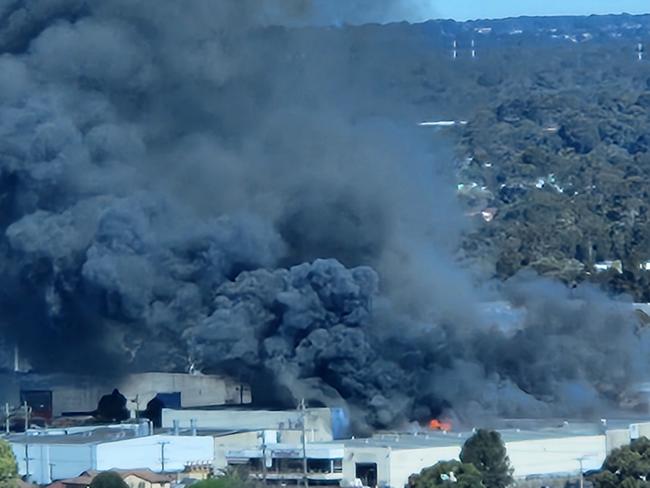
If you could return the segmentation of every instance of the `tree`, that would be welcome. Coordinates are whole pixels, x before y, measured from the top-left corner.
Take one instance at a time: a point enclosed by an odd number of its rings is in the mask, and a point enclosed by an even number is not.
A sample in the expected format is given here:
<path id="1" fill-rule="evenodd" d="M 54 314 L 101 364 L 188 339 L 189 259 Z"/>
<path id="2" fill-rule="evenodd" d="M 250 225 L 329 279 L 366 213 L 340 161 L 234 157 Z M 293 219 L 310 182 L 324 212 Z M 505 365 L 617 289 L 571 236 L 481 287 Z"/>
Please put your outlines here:
<path id="1" fill-rule="evenodd" d="M 226 468 L 216 477 L 200 481 L 192 485 L 195 488 L 251 488 L 257 485 L 251 478 L 245 470 L 233 468 Z"/>
<path id="2" fill-rule="evenodd" d="M 100 473 L 94 478 L 90 484 L 90 488 L 129 488 L 125 481 L 121 477 L 118 473 L 111 471 L 107 471 Z"/>
<path id="3" fill-rule="evenodd" d="M 650 478 L 650 440 L 644 437 L 635 440 L 628 446 L 624 446 L 613 450 L 607 457 L 603 464 L 601 472 L 588 478 L 598 488 L 615 488 L 622 487 L 631 488 L 643 486 L 647 486 L 646 479 Z"/>
<path id="4" fill-rule="evenodd" d="M 411 475 L 408 480 L 407 488 L 430 488 L 434 487 L 457 488 L 484 488 L 481 478 L 481 474 L 473 465 L 460 462 L 455 460 L 449 461 L 441 461 L 430 467 L 425 468 L 418 474 Z"/>
<path id="5" fill-rule="evenodd" d="M 481 474 L 482 480 L 486 488 L 505 488 L 513 482 L 512 474 L 513 470 L 510 463 L 505 446 L 498 432 L 483 429 L 479 429 L 476 433 L 465 442 L 461 451 L 460 458 L 462 462 L 474 465 Z"/>
<path id="6" fill-rule="evenodd" d="M 17 477 L 17 465 L 15 457 L 10 445 L 6 440 L 0 440 L 0 486 L 9 486 Z"/>

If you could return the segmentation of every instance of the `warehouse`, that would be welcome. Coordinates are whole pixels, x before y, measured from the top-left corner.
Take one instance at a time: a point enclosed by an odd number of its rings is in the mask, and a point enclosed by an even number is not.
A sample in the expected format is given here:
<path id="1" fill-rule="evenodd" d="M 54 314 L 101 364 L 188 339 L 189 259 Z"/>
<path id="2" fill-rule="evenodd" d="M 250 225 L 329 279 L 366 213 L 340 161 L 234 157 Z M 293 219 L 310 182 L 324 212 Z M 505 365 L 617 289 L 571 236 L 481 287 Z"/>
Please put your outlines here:
<path id="1" fill-rule="evenodd" d="M 257 446 L 252 447 L 238 446 L 231 446 L 224 451 L 229 466 L 245 466 L 250 475 L 259 480 L 264 480 L 268 483 L 288 485 L 299 484 L 305 475 L 304 470 L 306 464 L 307 471 L 306 476 L 309 484 L 339 486 L 343 478 L 343 468 L 345 448 L 344 442 L 306 443 L 303 449 L 302 443 L 274 443 L 259 442 Z M 267 439 L 271 437 L 267 431 Z"/>
<path id="2" fill-rule="evenodd" d="M 182 428 L 190 428 L 193 424 L 200 429 L 229 430 L 290 430 L 295 429 L 302 425 L 302 419 L 304 415 L 308 441 L 326 441 L 348 437 L 349 419 L 345 411 L 339 408 L 308 408 L 303 411 L 297 410 L 262 410 L 237 406 L 237 408 L 229 407 L 202 409 L 162 409 L 162 427 L 171 429 L 176 426 Z"/>
<path id="3" fill-rule="evenodd" d="M 641 436 L 650 436 L 650 423 L 617 421 L 608 423 L 566 423 L 560 428 L 542 428 L 533 430 L 505 429 L 499 431 L 505 444 L 514 472 L 514 477 L 520 479 L 549 476 L 575 476 L 580 472 L 600 468 L 608 452 Z M 458 459 L 462 446 L 472 432 L 457 433 L 430 432 L 423 434 L 385 434 L 366 439 L 345 441 L 345 453 L 342 484 L 352 486 L 358 478 L 367 486 L 404 486 L 409 475 L 443 460 Z"/>
<path id="4" fill-rule="evenodd" d="M 48 429 L 41 431 L 31 431 L 27 434 L 13 435 L 8 438 L 18 462 L 19 474 L 38 484 L 46 484 L 59 479 L 72 478 L 87 470 L 132 469 L 149 469 L 156 472 L 175 472 L 183 470 L 186 465 L 210 463 L 214 458 L 214 445 L 212 437 L 161 435 L 148 435 L 138 426 L 125 426 L 121 425 L 87 429 Z"/>
<path id="5" fill-rule="evenodd" d="M 339 484 L 343 486 L 380 486 L 403 487 L 410 475 L 443 460 L 458 459 L 463 444 L 473 432 L 449 433 L 428 431 L 420 433 L 384 433 L 365 439 L 350 439 L 330 442 L 308 441 L 305 446 L 308 470 L 307 475 L 310 485 Z M 546 477 L 572 477 L 583 471 L 599 468 L 609 451 L 643 435 L 650 435 L 650 423 L 632 423 L 620 421 L 609 423 L 564 423 L 563 427 L 530 429 L 504 429 L 500 431 L 514 470 L 514 477 L 520 479 Z M 230 465 L 246 465 L 254 477 L 290 484 L 302 479 L 302 445 L 299 436 L 287 437 L 281 432 L 263 431 L 236 434 L 219 439 L 215 447 L 220 468 L 224 462 Z"/>
<path id="6" fill-rule="evenodd" d="M 148 403 L 156 397 L 163 405 L 174 408 L 246 403 L 251 402 L 251 392 L 248 386 L 221 376 L 197 374 L 169 373 L 153 372 L 132 374 L 114 379 L 101 379 L 81 375 L 18 373 L 11 372 L 0 375 L 0 403 L 16 407 L 25 402 L 31 407 L 35 419 L 42 419 L 46 422 L 63 414 L 77 412 L 91 412 L 95 410 L 101 397 L 116 388 L 127 398 L 127 408 L 135 414 L 135 410 L 145 410 Z"/>

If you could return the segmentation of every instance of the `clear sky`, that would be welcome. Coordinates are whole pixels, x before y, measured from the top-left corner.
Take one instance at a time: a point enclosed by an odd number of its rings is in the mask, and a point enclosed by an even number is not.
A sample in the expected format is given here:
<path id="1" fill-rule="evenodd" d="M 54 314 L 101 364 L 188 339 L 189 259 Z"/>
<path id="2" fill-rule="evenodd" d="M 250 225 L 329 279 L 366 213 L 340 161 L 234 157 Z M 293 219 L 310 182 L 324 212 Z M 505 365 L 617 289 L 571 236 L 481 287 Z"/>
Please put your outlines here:
<path id="1" fill-rule="evenodd" d="M 400 21 L 420 22 L 432 19 L 445 19 L 466 20 L 471 19 L 515 17 L 524 15 L 533 16 L 615 14 L 626 13 L 635 14 L 650 13 L 650 0 L 311 0 L 310 2 L 315 8 L 307 23 L 325 24 L 378 22 L 382 23 Z M 274 0 L 281 4 L 287 0 Z"/>
<path id="2" fill-rule="evenodd" d="M 542 15 L 582 15 L 616 13 L 629 13 L 633 14 L 650 13 L 650 0 L 431 0 L 433 15 L 439 18 L 453 18 L 459 20 L 482 18 L 500 18 L 525 15 L 537 16 Z"/>

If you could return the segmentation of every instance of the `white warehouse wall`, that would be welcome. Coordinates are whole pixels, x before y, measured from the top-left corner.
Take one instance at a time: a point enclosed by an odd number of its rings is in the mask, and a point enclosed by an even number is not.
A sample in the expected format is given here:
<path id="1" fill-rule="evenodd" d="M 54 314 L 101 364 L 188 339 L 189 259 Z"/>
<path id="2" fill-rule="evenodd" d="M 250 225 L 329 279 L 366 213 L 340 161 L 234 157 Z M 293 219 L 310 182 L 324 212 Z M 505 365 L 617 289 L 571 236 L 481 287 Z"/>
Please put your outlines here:
<path id="1" fill-rule="evenodd" d="M 461 450 L 461 446 L 447 446 L 443 447 L 438 447 L 422 449 L 393 450 L 390 461 L 390 472 L 389 485 L 392 487 L 404 487 L 411 474 L 418 473 L 423 469 L 442 461 L 458 459 Z"/>
<path id="2" fill-rule="evenodd" d="M 54 480 L 75 477 L 85 470 L 94 468 L 94 446 L 89 444 L 72 445 L 58 444 L 28 444 L 30 480 L 38 484 L 47 484 Z M 11 445 L 17 460 L 19 475 L 24 476 L 27 472 L 25 458 L 25 444 L 13 443 Z"/>
<path id="3" fill-rule="evenodd" d="M 178 420 L 180 428 L 190 428 L 192 418 L 196 420 L 198 429 L 245 430 L 279 429 L 280 424 L 284 424 L 285 429 L 291 426 L 297 427 L 300 421 L 300 412 L 292 410 L 284 411 L 262 410 L 239 410 L 235 409 L 207 410 L 177 410 L 164 408 L 162 412 L 162 427 L 172 429 L 174 420 Z M 333 440 L 331 411 L 327 408 L 307 409 L 306 419 L 307 439 L 312 442 L 321 442 Z"/>
<path id="4" fill-rule="evenodd" d="M 147 468 L 156 471 L 162 470 L 161 456 L 163 449 L 161 443 L 164 443 L 165 471 L 175 471 L 182 470 L 187 463 L 206 462 L 212 463 L 214 456 L 214 439 L 210 436 L 186 436 L 157 435 L 99 444 L 97 448 L 97 470 L 108 470 L 112 468 L 127 469 Z"/>
<path id="5" fill-rule="evenodd" d="M 391 450 L 389 447 L 379 446 L 345 446 L 345 452 L 343 460 L 343 475 L 342 486 L 352 486 L 356 477 L 356 463 L 377 463 L 377 479 L 378 485 L 388 485 L 390 478 L 390 470 L 389 466 L 390 462 Z"/>
<path id="6" fill-rule="evenodd" d="M 604 435 L 589 436 L 563 437 L 551 439 L 518 441 L 506 443 L 507 452 L 514 470 L 514 476 L 519 478 L 532 475 L 566 473 L 578 473 L 580 468 L 579 458 L 583 458 L 583 471 L 600 468 L 606 457 L 606 439 Z"/>

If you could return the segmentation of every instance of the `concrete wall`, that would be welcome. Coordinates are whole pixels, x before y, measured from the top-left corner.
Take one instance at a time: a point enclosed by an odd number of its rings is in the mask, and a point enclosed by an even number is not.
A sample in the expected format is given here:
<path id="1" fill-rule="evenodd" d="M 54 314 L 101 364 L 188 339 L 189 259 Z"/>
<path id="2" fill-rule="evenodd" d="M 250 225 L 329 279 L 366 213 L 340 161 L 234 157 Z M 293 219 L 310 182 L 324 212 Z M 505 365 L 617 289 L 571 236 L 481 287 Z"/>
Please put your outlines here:
<path id="1" fill-rule="evenodd" d="M 259 445 L 259 431 L 252 431 L 250 432 L 243 432 L 235 433 L 230 435 L 214 437 L 214 458 L 213 465 L 216 470 L 225 468 L 228 464 L 226 454 L 227 450 L 248 448 Z"/>
<path id="2" fill-rule="evenodd" d="M 252 410 L 183 410 L 163 409 L 162 418 L 162 426 L 168 428 L 173 427 L 173 421 L 178 420 L 180 428 L 189 428 L 191 420 L 195 419 L 199 429 L 237 430 L 267 430 L 297 428 L 300 422 L 300 413 L 294 410 L 284 411 Z M 330 409 L 325 408 L 307 409 L 306 421 L 307 439 L 311 442 L 320 442 L 332 440 L 332 422 Z"/>
<path id="3" fill-rule="evenodd" d="M 606 456 L 606 439 L 604 435 L 595 435 L 593 436 L 561 437 L 556 439 L 528 440 L 505 443 L 511 463 L 515 470 L 513 476 L 522 478 L 533 475 L 568 473 L 578 473 L 580 468 L 579 458 L 583 459 L 582 463 L 583 471 L 600 468 Z"/>
<path id="4" fill-rule="evenodd" d="M 221 405 L 231 403 L 240 403 L 239 387 L 244 386 L 244 403 L 250 402 L 250 389 L 246 390 L 246 385 L 241 385 L 219 376 L 160 373 L 141 373 L 127 376 L 119 385 L 120 392 L 129 399 L 134 399 L 137 394 L 141 409 L 145 408 L 147 403 L 159 393 L 166 393 L 181 392 L 181 404 L 182 408 L 213 405 Z M 135 408 L 134 403 L 129 408 Z"/>
<path id="5" fill-rule="evenodd" d="M 153 471 L 161 471 L 161 443 L 164 442 L 165 471 L 180 471 L 189 463 L 210 463 L 214 457 L 213 437 L 169 436 L 158 435 L 97 444 L 49 444 L 41 442 L 28 445 L 30 479 L 39 484 L 46 484 L 55 480 L 75 477 L 84 471 L 91 469 L 106 470 L 114 468 L 119 469 L 136 469 L 147 468 Z M 12 442 L 12 448 L 17 459 L 20 475 L 26 475 L 25 444 Z"/>
<path id="6" fill-rule="evenodd" d="M 371 446 L 367 447 L 355 446 L 346 446 L 343 461 L 343 477 L 342 486 L 352 486 L 356 476 L 356 463 L 377 463 L 377 471 L 378 485 L 402 488 L 406 483 L 411 474 L 418 473 L 424 468 L 445 460 L 457 459 L 460 452 L 460 446 L 427 447 L 408 449 L 392 449 L 388 447 Z"/>
<path id="7" fill-rule="evenodd" d="M 343 478 L 341 484 L 343 486 L 352 486 L 356 477 L 356 464 L 361 463 L 377 463 L 377 482 L 379 486 L 390 486 L 390 463 L 391 449 L 388 447 L 377 447 L 373 446 L 363 447 L 354 447 L 346 446 L 343 461 Z"/>
<path id="8" fill-rule="evenodd" d="M 164 463 L 165 471 L 170 472 L 182 470 L 186 464 L 211 462 L 214 457 L 214 446 L 212 437 L 198 436 L 180 436 L 157 435 L 100 444 L 97 447 L 97 470 L 108 470 L 113 468 L 124 469 L 130 469 L 147 468 L 153 471 L 161 471 L 163 466 L 161 462 L 164 442 Z"/>
<path id="9" fill-rule="evenodd" d="M 62 385 L 52 388 L 52 394 L 53 416 L 59 416 L 65 412 L 85 412 L 94 411 L 97 407 L 99 400 L 103 395 L 111 393 L 112 389 L 94 384 L 84 383 L 76 385 Z"/>
<path id="10" fill-rule="evenodd" d="M 630 433 L 629 429 L 613 429 L 606 432 L 606 452 L 609 453 L 613 450 L 620 447 L 630 444 Z"/>
<path id="11" fill-rule="evenodd" d="M 642 423 L 638 423 L 630 424 L 629 430 L 630 432 L 630 436 L 631 440 L 636 439 L 642 437 L 650 438 L 650 422 L 644 422 Z"/>
<path id="12" fill-rule="evenodd" d="M 29 468 L 30 480 L 39 484 L 47 484 L 54 480 L 75 477 L 85 470 L 95 468 L 95 453 L 93 445 L 86 445 L 28 444 L 29 459 Z M 25 451 L 25 444 L 12 443 L 12 448 L 17 459 L 19 472 L 21 476 L 26 474 Z"/>
<path id="13" fill-rule="evenodd" d="M 554 439 L 530 440 L 505 443 L 512 464 L 515 469 L 514 476 L 520 478 L 533 475 L 568 473 L 578 473 L 580 466 L 578 459 L 583 457 L 583 470 L 598 469 L 606 458 L 606 443 L 604 434 L 593 436 L 563 437 Z M 343 464 L 343 485 L 350 486 L 354 481 L 356 463 L 377 463 L 378 485 L 402 488 L 411 474 L 418 473 L 424 468 L 435 464 L 440 461 L 458 459 L 462 445 L 455 446 L 410 448 L 397 448 L 370 446 L 346 446 Z"/>
<path id="14" fill-rule="evenodd" d="M 431 466 L 440 461 L 458 459 L 461 448 L 460 446 L 449 446 L 447 447 L 441 447 L 418 449 L 392 450 L 390 461 L 390 471 L 389 486 L 403 488 L 411 474 L 418 473 L 424 468 Z"/>
<path id="15" fill-rule="evenodd" d="M 144 411 L 147 403 L 159 393 L 181 393 L 181 407 L 188 407 L 231 404 L 238 404 L 241 398 L 239 389 L 243 389 L 243 403 L 250 403 L 251 399 L 250 387 L 223 377 L 208 375 L 193 375 L 177 373 L 146 373 L 134 374 L 115 379 L 100 379 L 78 375 L 48 375 L 7 373 L 0 375 L 0 404 L 8 403 L 13 406 L 20 405 L 20 390 L 52 390 L 53 415 L 58 416 L 65 412 L 94 411 L 102 395 L 110 394 L 115 387 L 128 399 L 127 407 L 131 410 L 135 410 L 137 406 L 133 400 L 138 397 L 139 408 Z"/>

